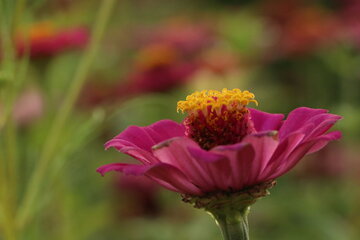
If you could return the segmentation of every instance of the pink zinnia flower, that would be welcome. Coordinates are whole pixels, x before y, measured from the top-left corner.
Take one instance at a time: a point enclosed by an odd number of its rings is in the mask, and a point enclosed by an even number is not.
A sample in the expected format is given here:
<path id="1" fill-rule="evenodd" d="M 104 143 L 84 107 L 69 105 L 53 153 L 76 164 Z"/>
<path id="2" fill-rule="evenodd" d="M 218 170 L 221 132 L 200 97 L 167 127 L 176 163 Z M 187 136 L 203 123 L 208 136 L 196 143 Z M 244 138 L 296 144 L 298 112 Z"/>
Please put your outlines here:
<path id="1" fill-rule="evenodd" d="M 24 33 L 18 34 L 16 43 L 17 51 L 18 56 L 23 56 L 28 46 L 29 48 L 29 53 L 32 58 L 50 57 L 65 51 L 77 49 L 81 49 L 85 47 L 89 41 L 90 35 L 87 29 L 83 27 L 79 27 L 66 29 L 57 29 L 50 23 L 46 22 L 42 22 L 35 25 L 30 28 L 29 34 L 27 37 Z"/>
<path id="2" fill-rule="evenodd" d="M 15 103 L 13 111 L 13 117 L 15 122 L 19 125 L 23 126 L 27 125 L 31 123 L 42 116 L 44 109 L 44 100 L 41 91 L 35 88 L 29 88 L 22 93 Z"/>
<path id="3" fill-rule="evenodd" d="M 252 93 L 238 89 L 230 90 L 225 89 L 221 91 L 208 91 L 196 92 L 188 96 L 185 101 L 178 102 L 178 110 L 187 113 L 185 120 L 180 124 L 170 120 L 163 120 L 146 127 L 131 126 L 114 138 L 105 144 L 106 149 L 112 147 L 139 160 L 140 164 L 113 163 L 100 167 L 97 171 L 102 174 L 111 171 L 118 171 L 132 175 L 145 175 L 164 187 L 182 194 L 193 196 L 203 196 L 220 192 L 238 192 L 256 185 L 272 181 L 286 173 L 294 167 L 303 156 L 318 151 L 330 141 L 338 139 L 342 136 L 339 131 L 327 132 L 341 117 L 330 113 L 326 110 L 301 107 L 292 111 L 284 121 L 284 114 L 272 114 L 246 107 L 251 102 L 256 102 Z"/>

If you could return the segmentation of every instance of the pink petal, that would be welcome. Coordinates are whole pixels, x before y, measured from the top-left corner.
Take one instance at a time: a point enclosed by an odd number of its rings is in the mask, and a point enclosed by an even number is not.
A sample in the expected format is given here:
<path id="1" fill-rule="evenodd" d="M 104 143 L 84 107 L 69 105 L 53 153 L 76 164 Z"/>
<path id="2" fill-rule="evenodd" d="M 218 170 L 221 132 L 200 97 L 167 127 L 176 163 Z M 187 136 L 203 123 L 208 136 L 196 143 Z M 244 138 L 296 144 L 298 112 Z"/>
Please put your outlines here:
<path id="1" fill-rule="evenodd" d="M 334 131 L 324 135 L 323 135 L 313 140 L 317 142 L 313 145 L 313 147 L 309 150 L 308 154 L 310 154 L 316 152 L 320 150 L 327 145 L 329 141 L 337 140 L 341 138 L 342 137 L 342 133 L 339 131 Z"/>
<path id="2" fill-rule="evenodd" d="M 103 175 L 107 172 L 112 171 L 117 171 L 122 172 L 125 174 L 139 176 L 143 175 L 147 176 L 155 181 L 164 187 L 173 191 L 179 192 L 181 193 L 198 195 L 202 193 L 197 187 L 190 182 L 182 172 L 175 167 L 168 164 L 162 163 L 151 165 L 138 165 L 130 164 L 115 163 L 102 166 L 96 171 Z"/>
<path id="3" fill-rule="evenodd" d="M 159 161 L 154 157 L 152 153 L 145 150 L 137 147 L 132 144 L 132 143 L 119 139 L 112 139 L 105 144 L 105 149 L 112 147 L 116 148 L 117 150 L 134 158 L 145 164 L 148 163 L 155 163 Z"/>
<path id="4" fill-rule="evenodd" d="M 231 173 L 231 169 L 229 159 L 225 155 L 216 153 L 211 151 L 207 151 L 198 147 L 197 148 L 189 147 L 188 150 L 189 154 L 201 164 L 206 170 L 211 177 L 214 183 L 218 189 L 227 190 L 229 189 L 229 177 Z"/>
<path id="5" fill-rule="evenodd" d="M 176 167 L 182 171 L 195 185 L 200 187 L 204 191 L 208 192 L 216 188 L 216 179 L 212 176 L 210 171 L 206 162 L 195 159 L 189 152 L 188 148 L 201 148 L 194 141 L 189 138 L 185 137 L 177 137 L 154 146 L 154 154 L 161 162 L 170 164 Z"/>
<path id="6" fill-rule="evenodd" d="M 231 173 L 229 175 L 228 186 L 235 190 L 239 190 L 245 187 L 245 185 L 249 178 L 248 164 L 254 160 L 255 156 L 255 150 L 251 144 L 247 143 L 240 143 L 232 145 L 219 146 L 212 149 L 211 151 L 225 155 L 229 160 L 230 165 L 231 169 Z"/>
<path id="7" fill-rule="evenodd" d="M 306 139 L 307 140 L 308 140 L 321 135 L 327 132 L 336 122 L 342 118 L 341 116 L 330 114 L 321 114 L 317 116 L 311 119 L 311 120 L 315 127 L 307 134 Z"/>
<path id="8" fill-rule="evenodd" d="M 253 121 L 255 129 L 259 132 L 273 130 L 278 130 L 282 124 L 284 118 L 284 114 L 273 114 L 260 111 L 255 109 L 249 108 L 251 117 L 252 122 Z"/>
<path id="9" fill-rule="evenodd" d="M 156 138 L 156 144 L 168 139 L 175 137 L 180 137 L 185 136 L 185 129 L 184 125 L 183 125 L 171 120 L 161 120 L 149 126 L 150 129 L 155 133 L 157 133 Z"/>
<path id="10" fill-rule="evenodd" d="M 296 148 L 302 141 L 304 137 L 304 134 L 302 133 L 295 132 L 290 135 L 285 139 L 279 143 L 278 147 L 276 149 L 271 158 L 268 162 L 266 167 L 264 168 L 262 173 L 260 174 L 261 178 L 258 180 L 264 181 L 271 180 L 273 175 L 276 174 L 280 166 L 284 164 L 284 162 L 286 162 L 288 157 Z"/>
<path id="11" fill-rule="evenodd" d="M 113 147 L 119 151 L 121 152 L 123 147 L 137 147 L 136 145 L 131 142 L 125 140 L 113 138 L 105 143 L 105 149 L 107 150 L 112 147 Z"/>
<path id="12" fill-rule="evenodd" d="M 184 136 L 184 126 L 173 121 L 169 120 L 161 120 L 149 126 L 145 127 L 131 126 L 126 129 L 121 133 L 111 140 L 104 145 L 108 148 L 115 145 L 112 145 L 115 139 L 120 139 L 125 146 L 135 146 L 145 150 L 151 152 L 151 147 L 167 139 L 180 136 Z M 120 145 L 116 148 L 119 149 L 124 146 Z"/>
<path id="13" fill-rule="evenodd" d="M 283 162 L 274 173 L 271 177 L 271 178 L 275 178 L 280 176 L 291 170 L 299 161 L 300 160 L 306 155 L 319 150 L 328 144 L 329 141 L 335 140 L 340 138 L 341 136 L 341 132 L 339 131 L 335 131 L 324 135 L 310 141 L 305 142 L 298 146 L 296 148 Z"/>
<path id="14" fill-rule="evenodd" d="M 287 118 L 284 122 L 279 131 L 279 136 L 280 140 L 283 140 L 293 132 L 297 131 L 302 127 L 307 124 L 307 121 L 313 117 L 320 114 L 327 113 L 327 110 L 323 109 L 315 109 L 303 107 L 300 107 L 290 112 Z"/>
<path id="15" fill-rule="evenodd" d="M 110 164 L 104 165 L 98 168 L 99 169 L 95 170 L 103 176 L 106 175 L 104 174 L 110 171 L 117 171 L 122 172 L 125 167 L 129 165 L 130 164 L 116 163 L 112 163 Z"/>
<path id="16" fill-rule="evenodd" d="M 310 118 L 305 122 L 295 131 L 300 132 L 301 132 L 305 134 L 305 139 L 304 137 L 303 141 L 306 141 L 325 133 L 328 130 L 340 119 L 341 119 L 341 116 L 326 113 L 322 113 L 314 116 Z"/>
<path id="17" fill-rule="evenodd" d="M 193 147 L 188 147 L 188 150 L 191 156 L 192 156 L 198 160 L 207 163 L 215 163 L 219 161 L 224 160 L 226 157 L 223 155 L 217 154 L 213 152 L 204 150 L 204 149 Z"/>
<path id="18" fill-rule="evenodd" d="M 154 163 L 159 161 L 152 154 L 151 147 L 162 141 L 179 135 L 183 136 L 185 131 L 183 125 L 177 123 L 170 120 L 162 120 L 151 125 L 147 127 L 130 126 L 120 134 L 106 143 L 105 146 L 106 149 L 113 147 L 119 151 L 129 155 L 137 159 L 143 163 Z"/>
<path id="19" fill-rule="evenodd" d="M 146 175 L 166 188 L 174 191 L 186 194 L 195 195 L 201 195 L 204 193 L 196 186 L 177 168 L 171 165 L 164 163 L 159 163 L 150 168 L 145 174 Z"/>
<path id="20" fill-rule="evenodd" d="M 113 146 L 115 146 L 111 144 L 114 142 L 128 143 L 130 146 L 135 146 L 141 149 L 143 149 L 149 152 L 151 151 L 151 147 L 156 144 L 156 143 L 152 137 L 149 133 L 148 129 L 144 127 L 130 126 L 127 128 L 120 134 L 105 144 L 106 147 Z M 119 144 L 118 150 L 119 150 L 124 146 L 120 145 Z M 115 141 L 117 140 L 122 140 L 120 141 Z"/>
<path id="21" fill-rule="evenodd" d="M 249 186 L 254 185 L 258 183 L 257 180 L 261 178 L 260 174 L 263 172 L 278 146 L 279 144 L 277 133 L 277 131 L 272 131 L 270 132 L 266 132 L 255 134 L 249 135 L 244 138 L 243 142 L 251 144 L 251 145 L 255 151 L 255 156 L 252 160 L 248 162 L 248 178 L 244 185 Z"/>

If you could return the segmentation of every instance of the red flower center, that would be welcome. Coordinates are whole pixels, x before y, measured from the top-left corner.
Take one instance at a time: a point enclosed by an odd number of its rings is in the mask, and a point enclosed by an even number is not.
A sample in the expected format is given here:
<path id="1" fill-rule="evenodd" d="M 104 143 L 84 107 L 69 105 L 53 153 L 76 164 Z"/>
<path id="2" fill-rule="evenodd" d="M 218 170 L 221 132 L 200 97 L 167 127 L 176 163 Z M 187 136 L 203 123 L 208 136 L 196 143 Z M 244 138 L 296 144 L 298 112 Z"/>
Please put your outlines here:
<path id="1" fill-rule="evenodd" d="M 178 109 L 189 114 L 184 120 L 184 123 L 186 130 L 185 134 L 196 141 L 202 148 L 208 150 L 219 145 L 225 145 L 238 143 L 247 135 L 255 131 L 253 124 L 250 118 L 249 112 L 246 106 L 249 102 L 253 102 L 258 103 L 253 99 L 254 95 L 247 91 L 242 92 L 238 89 L 230 90 L 224 89 L 221 91 L 208 91 L 196 92 L 188 96 L 186 101 L 178 101 Z"/>

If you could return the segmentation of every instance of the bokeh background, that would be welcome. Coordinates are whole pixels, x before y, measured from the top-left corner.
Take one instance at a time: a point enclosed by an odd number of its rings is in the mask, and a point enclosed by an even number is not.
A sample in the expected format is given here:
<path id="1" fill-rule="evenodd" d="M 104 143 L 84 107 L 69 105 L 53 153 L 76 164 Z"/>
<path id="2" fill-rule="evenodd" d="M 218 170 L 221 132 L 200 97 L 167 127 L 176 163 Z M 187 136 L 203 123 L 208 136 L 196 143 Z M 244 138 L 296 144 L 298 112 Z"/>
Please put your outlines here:
<path id="1" fill-rule="evenodd" d="M 276 187 L 271 190 L 271 195 L 259 201 L 253 206 L 249 220 L 252 239 L 281 239 L 353 240 L 360 239 L 360 126 L 360 2 L 356 0 L 239 0 L 53 0 L 11 1 L 1 0 L 0 75 L 0 147 L 1 151 L 0 168 L 0 239 L 104 240 L 122 239 L 127 240 L 215 240 L 221 238 L 220 232 L 209 215 L 182 202 L 180 195 L 161 189 L 147 180 L 112 173 L 102 177 L 96 172 L 96 168 L 107 163 L 134 160 L 112 149 L 105 152 L 103 144 L 130 125 L 144 126 L 164 118 L 181 121 L 184 116 L 176 111 L 176 102 L 196 90 L 231 88 L 247 89 L 255 93 L 260 110 L 285 114 L 297 107 L 325 108 L 345 117 L 337 126 L 343 133 L 343 139 L 306 158 L 289 174 L 279 179 Z M 108 11 L 102 9 L 107 3 Z"/>

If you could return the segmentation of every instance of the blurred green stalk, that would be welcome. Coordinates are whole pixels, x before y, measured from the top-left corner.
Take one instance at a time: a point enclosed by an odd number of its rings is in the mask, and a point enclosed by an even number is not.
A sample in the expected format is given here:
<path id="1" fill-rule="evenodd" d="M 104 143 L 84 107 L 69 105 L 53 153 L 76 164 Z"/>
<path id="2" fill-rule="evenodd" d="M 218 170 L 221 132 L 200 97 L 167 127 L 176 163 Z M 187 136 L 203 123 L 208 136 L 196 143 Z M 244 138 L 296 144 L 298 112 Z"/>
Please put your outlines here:
<path id="1" fill-rule="evenodd" d="M 17 191 L 18 187 L 17 162 L 17 138 L 15 125 L 12 120 L 12 116 L 14 103 L 22 83 L 23 71 L 27 66 L 27 57 L 18 62 L 16 58 L 15 48 L 13 47 L 15 32 L 18 26 L 18 22 L 13 19 L 14 15 L 12 9 L 16 9 L 17 14 L 21 16 L 22 7 L 18 6 L 24 6 L 25 0 L 10 1 L 0 0 L 0 7 L 1 29 L 1 48 L 4 49 L 0 72 L 2 84 L 1 94 L 3 102 L 4 110 L 1 116 L 0 122 L 1 138 L 1 154 L 0 158 L 2 169 L 0 183 L 1 181 L 0 192 L 0 207 L 1 211 L 0 222 L 4 232 L 6 239 L 13 240 L 17 240 L 17 228 L 15 220 L 16 215 Z"/>
<path id="2" fill-rule="evenodd" d="M 90 69 L 92 63 L 95 58 L 99 48 L 99 44 L 115 4 L 116 0 L 103 0 L 100 7 L 91 36 L 91 41 L 83 57 L 75 74 L 71 85 L 62 105 L 56 115 L 52 126 L 49 132 L 40 158 L 30 179 L 29 184 L 26 190 L 24 198 L 20 206 L 17 218 L 17 223 L 20 229 L 24 227 L 30 218 L 37 197 L 40 191 L 41 184 L 46 176 L 46 172 L 48 169 L 49 162 L 54 158 L 58 147 L 58 142 L 64 127 L 74 107 L 77 98 Z"/>

